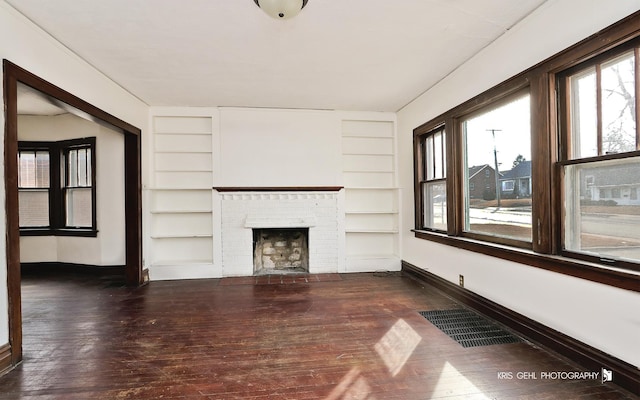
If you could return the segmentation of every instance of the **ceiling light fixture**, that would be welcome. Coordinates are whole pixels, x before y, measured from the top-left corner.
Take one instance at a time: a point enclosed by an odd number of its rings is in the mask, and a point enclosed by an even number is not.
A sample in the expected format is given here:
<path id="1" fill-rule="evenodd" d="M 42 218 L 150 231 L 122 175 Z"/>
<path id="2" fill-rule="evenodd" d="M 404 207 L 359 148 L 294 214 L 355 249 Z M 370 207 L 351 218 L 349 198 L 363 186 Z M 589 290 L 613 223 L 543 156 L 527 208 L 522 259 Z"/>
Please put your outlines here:
<path id="1" fill-rule="evenodd" d="M 267 14 L 276 19 L 288 19 L 297 15 L 307 4 L 308 0 L 254 0 L 255 3 Z"/>

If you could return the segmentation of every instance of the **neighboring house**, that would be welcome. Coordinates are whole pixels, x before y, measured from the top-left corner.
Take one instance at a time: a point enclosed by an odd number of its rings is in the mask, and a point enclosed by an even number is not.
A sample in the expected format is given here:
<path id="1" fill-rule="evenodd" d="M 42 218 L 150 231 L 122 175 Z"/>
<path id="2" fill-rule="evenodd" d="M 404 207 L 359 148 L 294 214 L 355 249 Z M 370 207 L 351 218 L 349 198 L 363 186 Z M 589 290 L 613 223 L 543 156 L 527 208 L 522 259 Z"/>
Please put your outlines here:
<path id="1" fill-rule="evenodd" d="M 468 182 L 469 198 L 472 199 L 494 200 L 496 196 L 496 187 L 495 170 L 487 164 L 470 167 L 468 173 Z"/>
<path id="2" fill-rule="evenodd" d="M 501 191 L 501 198 L 527 198 L 531 196 L 531 161 L 522 161 L 510 170 L 501 172 L 499 180 Z"/>
<path id="3" fill-rule="evenodd" d="M 618 205 L 640 205 L 640 164 L 634 163 L 625 165 L 616 165 L 603 167 L 583 169 L 581 175 L 581 191 L 580 195 L 582 200 L 603 201 L 613 201 Z"/>

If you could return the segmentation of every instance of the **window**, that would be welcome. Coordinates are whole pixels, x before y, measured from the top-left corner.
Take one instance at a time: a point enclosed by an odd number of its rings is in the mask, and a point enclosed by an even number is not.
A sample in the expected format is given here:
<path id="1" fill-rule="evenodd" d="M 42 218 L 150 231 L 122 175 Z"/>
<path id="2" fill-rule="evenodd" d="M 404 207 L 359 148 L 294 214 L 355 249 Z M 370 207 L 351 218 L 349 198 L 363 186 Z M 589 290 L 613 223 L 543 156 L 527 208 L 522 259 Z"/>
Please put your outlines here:
<path id="1" fill-rule="evenodd" d="M 92 203 L 93 191 L 92 182 L 91 149 L 90 145 L 83 144 L 77 146 L 65 149 L 64 153 L 65 165 L 65 184 L 63 188 L 63 195 L 65 202 L 65 227 L 75 227 L 92 228 L 92 223 L 93 207 Z"/>
<path id="2" fill-rule="evenodd" d="M 640 134 L 636 126 L 640 109 L 640 12 L 623 21 L 474 97 L 414 129 L 414 145 L 416 237 L 618 287 L 637 291 L 637 273 L 640 269 Z M 429 186 L 438 182 L 425 168 L 435 159 L 431 147 L 425 145 L 428 137 L 440 131 L 448 133 L 443 153 L 448 155 L 442 182 L 446 192 L 442 206 L 447 218 L 439 229 L 435 228 L 435 196 Z"/>
<path id="3" fill-rule="evenodd" d="M 445 148 L 446 136 L 443 127 L 429 132 L 419 138 L 419 142 L 421 158 L 421 165 L 419 171 L 419 186 L 421 210 L 421 216 L 419 224 L 420 229 L 426 229 L 442 231 L 446 231 L 447 227 L 446 164 L 446 157 Z"/>
<path id="4" fill-rule="evenodd" d="M 20 226 L 33 228 L 35 227 L 46 228 L 50 227 L 49 216 L 50 163 L 48 148 L 35 148 L 20 150 L 18 153 L 18 164 L 19 178 L 18 182 L 19 204 L 19 216 Z"/>
<path id="5" fill-rule="evenodd" d="M 507 180 L 509 181 L 503 181 L 502 184 L 502 189 L 500 189 L 504 192 L 513 192 L 515 187 L 515 181 L 511 180 Z"/>
<path id="6" fill-rule="evenodd" d="M 95 206 L 96 202 L 95 173 L 95 138 L 86 138 L 55 142 L 19 142 L 18 161 L 19 216 L 21 235 L 86 235 L 93 236 L 97 235 Z"/>
<path id="7" fill-rule="evenodd" d="M 567 144 L 559 162 L 563 170 L 563 224 L 562 251 L 569 255 L 576 254 L 589 260 L 611 263 L 617 260 L 640 261 L 640 202 L 630 194 L 640 185 L 640 157 L 637 152 L 640 148 L 637 127 L 637 113 L 640 108 L 637 94 L 640 47 L 636 40 L 636 44 L 612 50 L 593 60 L 589 60 L 560 74 L 558 89 L 568 106 L 560 112 L 565 123 L 562 127 L 562 142 Z M 588 200 L 583 182 L 599 191 L 599 200 Z"/>
<path id="8" fill-rule="evenodd" d="M 464 169 L 467 173 L 464 190 L 464 232 L 482 235 L 485 240 L 502 242 L 498 237 L 531 243 L 531 199 L 527 197 L 521 198 L 516 180 L 529 179 L 531 174 L 530 161 L 531 157 L 530 112 L 529 93 L 520 93 L 496 104 L 490 104 L 467 117 L 462 117 L 461 129 L 464 140 Z M 486 182 L 485 191 L 480 197 L 471 192 L 471 185 L 476 178 L 473 172 L 478 166 L 483 166 L 485 177 L 493 177 L 493 182 Z"/>

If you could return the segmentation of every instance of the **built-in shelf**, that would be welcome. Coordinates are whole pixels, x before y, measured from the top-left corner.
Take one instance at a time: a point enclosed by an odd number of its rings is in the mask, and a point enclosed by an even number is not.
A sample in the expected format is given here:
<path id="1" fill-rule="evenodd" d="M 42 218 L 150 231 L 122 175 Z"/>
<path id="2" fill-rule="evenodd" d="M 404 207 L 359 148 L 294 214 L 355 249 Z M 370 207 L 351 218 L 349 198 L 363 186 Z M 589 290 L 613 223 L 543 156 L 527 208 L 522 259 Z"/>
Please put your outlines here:
<path id="1" fill-rule="evenodd" d="M 350 262 L 358 263 L 362 260 L 388 260 L 396 258 L 398 246 L 399 203 L 395 160 L 397 156 L 395 145 L 395 127 L 393 121 L 343 120 L 343 129 L 343 174 L 349 177 L 349 185 L 345 185 L 345 206 L 347 249 L 347 256 Z M 376 124 L 382 121 L 386 124 Z"/>

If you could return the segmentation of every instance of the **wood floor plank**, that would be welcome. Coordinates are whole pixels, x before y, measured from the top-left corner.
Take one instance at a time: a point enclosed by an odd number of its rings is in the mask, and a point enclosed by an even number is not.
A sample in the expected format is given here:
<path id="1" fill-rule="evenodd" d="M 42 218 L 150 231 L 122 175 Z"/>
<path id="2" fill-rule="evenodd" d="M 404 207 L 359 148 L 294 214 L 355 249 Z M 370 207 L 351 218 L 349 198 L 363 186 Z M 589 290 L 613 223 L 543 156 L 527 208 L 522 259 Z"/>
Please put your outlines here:
<path id="1" fill-rule="evenodd" d="M 435 289 L 398 274 L 309 275 L 304 277 L 244 278 L 157 282 L 138 289 L 125 288 L 117 279 L 66 273 L 23 277 L 24 363 L 0 379 L 0 399 L 270 399 L 386 399 L 631 399 L 638 398 L 612 384 L 603 384 L 598 380 L 540 380 L 541 371 L 581 371 L 578 366 L 527 342 L 469 348 L 464 348 L 417 313 L 423 311 L 463 307 Z M 499 379 L 499 371 L 515 374 L 519 371 L 535 372 L 538 379 Z"/>

